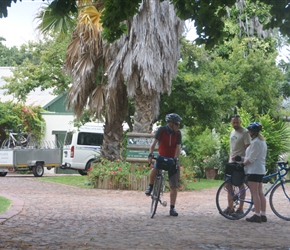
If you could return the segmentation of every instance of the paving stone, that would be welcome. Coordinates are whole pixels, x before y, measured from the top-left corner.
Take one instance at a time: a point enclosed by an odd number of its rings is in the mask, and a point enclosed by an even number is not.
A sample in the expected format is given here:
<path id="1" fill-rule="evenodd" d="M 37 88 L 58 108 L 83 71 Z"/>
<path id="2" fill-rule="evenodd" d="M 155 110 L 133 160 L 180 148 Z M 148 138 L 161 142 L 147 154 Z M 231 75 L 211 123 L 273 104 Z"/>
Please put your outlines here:
<path id="1" fill-rule="evenodd" d="M 0 215 L 0 249 L 79 249 L 83 250 L 92 249 L 225 249 L 290 249 L 290 243 L 289 239 L 290 231 L 289 222 L 280 219 L 273 214 L 268 206 L 268 223 L 252 224 L 247 222 L 243 219 L 238 221 L 227 220 L 219 214 L 215 204 L 215 196 L 217 188 L 199 191 L 187 191 L 178 193 L 176 208 L 179 213 L 179 217 L 172 217 L 168 215 L 169 207 L 158 206 L 156 216 L 152 220 L 149 215 L 151 200 L 143 192 L 134 191 L 84 189 L 41 181 L 31 175 L 8 174 L 5 178 L 0 177 L 0 196 L 5 196 L 13 201 L 13 205 L 7 213 Z M 169 194 L 165 193 L 166 200 L 169 204 Z"/>

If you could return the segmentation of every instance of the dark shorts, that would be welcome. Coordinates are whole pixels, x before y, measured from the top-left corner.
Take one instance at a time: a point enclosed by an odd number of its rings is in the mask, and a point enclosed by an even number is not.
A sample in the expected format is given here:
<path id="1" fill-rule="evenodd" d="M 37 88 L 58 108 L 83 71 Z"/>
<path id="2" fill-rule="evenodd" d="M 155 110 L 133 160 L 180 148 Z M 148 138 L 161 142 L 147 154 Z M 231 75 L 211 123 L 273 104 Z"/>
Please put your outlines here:
<path id="1" fill-rule="evenodd" d="M 261 183 L 264 176 L 265 175 L 253 174 L 248 174 L 247 177 L 247 181 L 256 182 Z"/>
<path id="2" fill-rule="evenodd" d="M 177 171 L 174 175 L 170 176 L 169 177 L 169 173 L 168 176 L 169 186 L 174 188 L 178 188 L 179 187 L 180 171 L 180 167 L 178 167 Z M 156 168 L 156 162 L 155 162 L 153 167 Z"/>

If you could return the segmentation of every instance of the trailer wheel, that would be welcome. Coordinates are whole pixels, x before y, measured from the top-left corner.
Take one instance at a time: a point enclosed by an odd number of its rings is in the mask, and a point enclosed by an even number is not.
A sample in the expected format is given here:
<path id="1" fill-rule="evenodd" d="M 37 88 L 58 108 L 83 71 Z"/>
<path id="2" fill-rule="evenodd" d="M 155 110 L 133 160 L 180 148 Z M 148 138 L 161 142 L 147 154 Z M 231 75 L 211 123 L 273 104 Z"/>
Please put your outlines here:
<path id="1" fill-rule="evenodd" d="M 0 172 L 0 177 L 5 177 L 7 174 L 7 172 Z"/>
<path id="2" fill-rule="evenodd" d="M 44 168 L 42 164 L 41 163 L 37 163 L 36 166 L 33 167 L 32 171 L 35 177 L 41 177 L 44 173 Z"/>

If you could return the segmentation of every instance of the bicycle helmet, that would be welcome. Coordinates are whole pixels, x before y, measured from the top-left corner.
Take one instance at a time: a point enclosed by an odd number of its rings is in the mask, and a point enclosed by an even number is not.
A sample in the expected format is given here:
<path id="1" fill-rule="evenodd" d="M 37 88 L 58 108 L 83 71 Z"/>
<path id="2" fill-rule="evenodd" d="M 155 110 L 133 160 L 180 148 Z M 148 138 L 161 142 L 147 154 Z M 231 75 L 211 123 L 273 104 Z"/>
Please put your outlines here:
<path id="1" fill-rule="evenodd" d="M 169 113 L 171 114 L 167 114 L 165 118 L 166 122 L 180 122 L 182 119 L 178 114 L 174 113 Z"/>
<path id="2" fill-rule="evenodd" d="M 247 128 L 249 130 L 256 132 L 258 132 L 262 130 L 262 125 L 259 123 L 257 122 L 253 122 L 249 124 Z"/>

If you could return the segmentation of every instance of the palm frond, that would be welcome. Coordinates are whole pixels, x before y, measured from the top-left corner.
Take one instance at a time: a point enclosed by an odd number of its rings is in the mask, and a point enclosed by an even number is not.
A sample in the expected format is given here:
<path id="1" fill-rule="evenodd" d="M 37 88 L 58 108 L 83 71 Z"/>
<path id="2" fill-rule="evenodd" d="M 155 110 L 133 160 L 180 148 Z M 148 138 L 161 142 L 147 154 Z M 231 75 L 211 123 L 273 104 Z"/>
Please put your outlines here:
<path id="1" fill-rule="evenodd" d="M 139 13 L 132 18 L 129 22 L 130 31 L 128 35 L 123 35 L 118 42 L 110 46 L 115 46 L 115 50 L 118 52 L 107 71 L 109 76 L 109 84 L 114 84 L 114 79 L 117 74 L 118 70 L 121 70 L 127 83 L 128 93 L 129 97 L 133 98 L 140 83 L 143 94 L 150 95 L 154 90 L 158 93 L 170 93 L 171 89 L 171 84 L 172 78 L 177 74 L 177 63 L 179 59 L 179 42 L 178 40 L 182 33 L 183 29 L 183 22 L 177 16 L 174 10 L 174 6 L 167 0 L 162 2 L 158 1 L 151 1 L 147 0 L 142 2 Z"/>
<path id="2" fill-rule="evenodd" d="M 101 35 L 100 14 L 94 6 L 88 6 L 81 10 L 79 15 L 78 24 L 73 33 L 72 40 L 67 50 L 67 56 L 65 64 L 66 70 L 73 79 L 73 84 L 68 95 L 68 107 L 72 107 L 78 118 L 87 106 L 88 102 L 91 107 L 95 107 L 98 110 L 96 114 L 100 114 L 101 107 L 97 107 L 98 104 L 105 104 L 101 101 L 95 100 L 95 97 L 102 96 L 97 93 L 104 88 L 97 88 L 96 77 L 98 71 L 102 69 L 103 65 L 103 45 Z"/>
<path id="3" fill-rule="evenodd" d="M 105 101 L 105 88 L 104 84 L 99 84 L 96 89 L 93 90 L 91 97 L 88 104 L 89 108 L 90 112 L 91 110 L 92 115 L 94 115 L 97 117 L 101 117 L 102 113 L 103 109 L 104 111 Z"/>
<path id="4" fill-rule="evenodd" d="M 72 15 L 64 14 L 55 11 L 50 5 L 45 5 L 41 10 L 36 16 L 35 19 L 36 19 L 38 23 L 37 28 L 41 33 L 46 34 L 52 33 L 57 34 L 66 34 L 70 32 L 72 32 L 71 31 L 75 25 L 75 17 Z"/>

